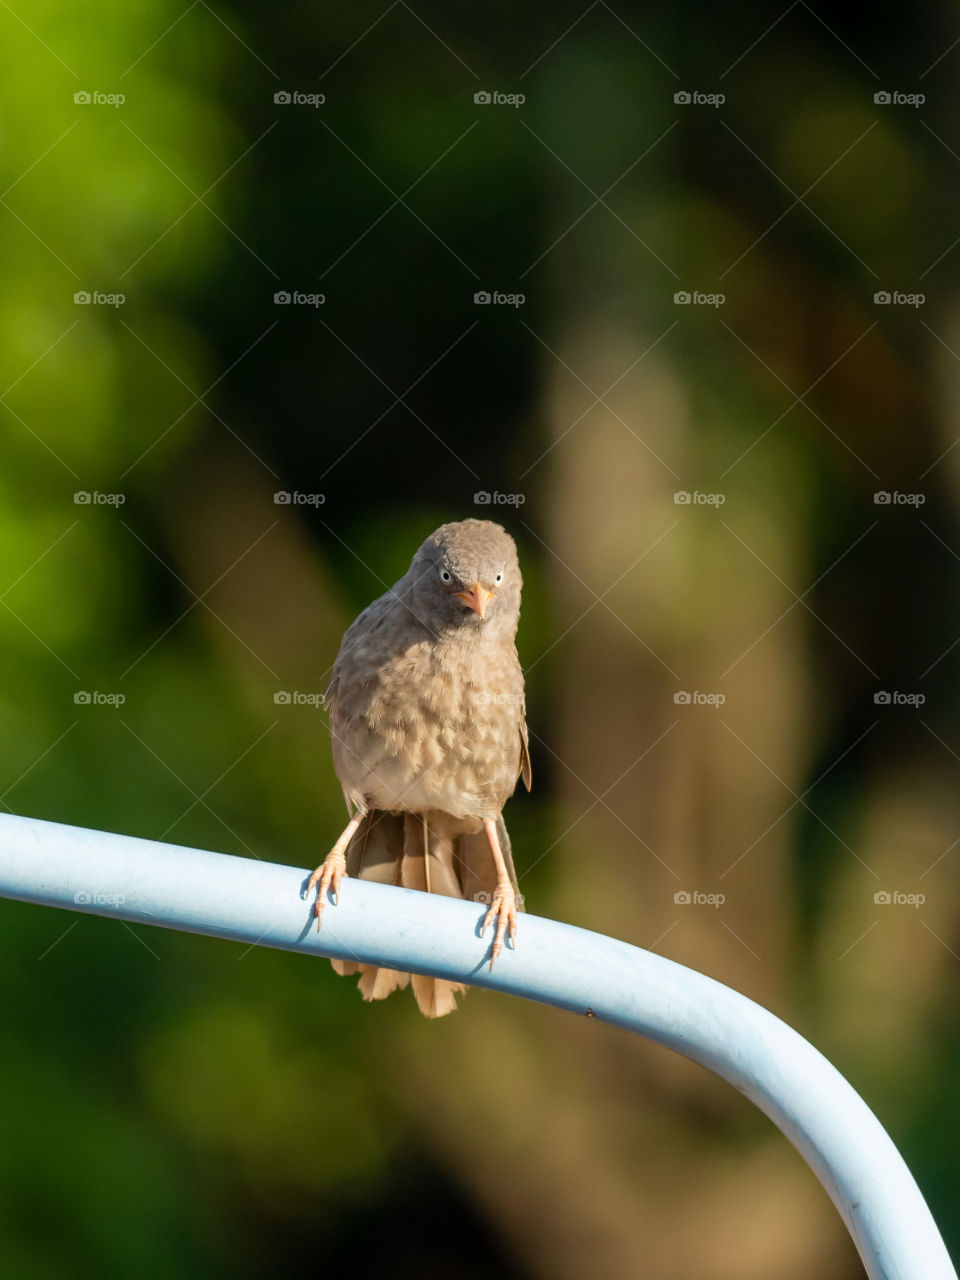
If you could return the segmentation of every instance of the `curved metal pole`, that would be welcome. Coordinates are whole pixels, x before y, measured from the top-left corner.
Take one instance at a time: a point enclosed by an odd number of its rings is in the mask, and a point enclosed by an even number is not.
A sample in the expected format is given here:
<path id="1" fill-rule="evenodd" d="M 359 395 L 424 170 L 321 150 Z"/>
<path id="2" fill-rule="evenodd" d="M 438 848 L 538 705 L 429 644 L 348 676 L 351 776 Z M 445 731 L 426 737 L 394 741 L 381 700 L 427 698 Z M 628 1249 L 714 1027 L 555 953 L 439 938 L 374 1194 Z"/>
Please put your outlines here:
<path id="1" fill-rule="evenodd" d="M 365 961 L 461 981 L 597 1017 L 665 1045 L 721 1075 L 763 1110 L 795 1145 L 825 1187 L 845 1221 L 873 1280 L 958 1280 L 928 1208 L 896 1147 L 859 1095 L 816 1049 L 775 1016 L 736 992 L 699 973 L 618 940 L 544 918 L 522 916 L 516 951 L 507 949 L 489 973 L 489 940 L 478 937 L 484 906 L 353 879 L 345 882 L 340 906 L 327 905 L 320 935 L 302 895 L 307 873 L 301 869 L 14 816 L 0 815 L 0 896 L 306 953 Z"/>

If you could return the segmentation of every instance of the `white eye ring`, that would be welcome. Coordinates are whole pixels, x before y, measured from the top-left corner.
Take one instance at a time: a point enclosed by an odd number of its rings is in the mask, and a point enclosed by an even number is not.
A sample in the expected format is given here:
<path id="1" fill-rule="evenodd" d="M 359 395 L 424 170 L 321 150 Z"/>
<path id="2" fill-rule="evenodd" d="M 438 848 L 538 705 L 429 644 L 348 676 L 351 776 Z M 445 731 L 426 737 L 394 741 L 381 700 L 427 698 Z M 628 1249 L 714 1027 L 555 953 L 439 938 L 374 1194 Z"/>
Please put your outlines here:
<path id="1" fill-rule="evenodd" d="M 502 584 L 504 574 L 502 570 L 495 576 L 495 584 L 498 585 Z"/>
<path id="2" fill-rule="evenodd" d="M 443 583 L 450 583 L 452 580 L 452 576 L 446 568 L 440 568 L 440 578 Z"/>

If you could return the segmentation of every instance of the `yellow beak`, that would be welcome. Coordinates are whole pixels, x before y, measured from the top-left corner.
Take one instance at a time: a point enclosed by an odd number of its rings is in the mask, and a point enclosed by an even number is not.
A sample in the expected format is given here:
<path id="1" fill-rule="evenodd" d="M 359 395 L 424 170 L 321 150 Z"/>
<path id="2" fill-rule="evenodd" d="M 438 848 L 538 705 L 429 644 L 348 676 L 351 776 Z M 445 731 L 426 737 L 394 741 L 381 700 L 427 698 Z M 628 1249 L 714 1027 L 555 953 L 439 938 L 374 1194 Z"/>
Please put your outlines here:
<path id="1" fill-rule="evenodd" d="M 487 605 L 494 593 L 489 591 L 478 582 L 473 587 L 466 591 L 454 593 L 454 594 L 483 619 Z"/>

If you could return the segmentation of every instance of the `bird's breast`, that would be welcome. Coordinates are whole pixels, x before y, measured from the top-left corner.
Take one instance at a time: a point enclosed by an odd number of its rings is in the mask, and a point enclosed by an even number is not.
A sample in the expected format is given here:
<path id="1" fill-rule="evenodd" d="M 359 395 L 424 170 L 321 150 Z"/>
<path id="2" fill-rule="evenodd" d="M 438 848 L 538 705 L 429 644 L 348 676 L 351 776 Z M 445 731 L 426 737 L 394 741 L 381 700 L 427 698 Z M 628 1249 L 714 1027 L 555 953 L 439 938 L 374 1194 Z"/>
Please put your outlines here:
<path id="1" fill-rule="evenodd" d="M 424 644 L 415 646 L 385 663 L 351 688 L 342 689 L 331 723 L 337 771 L 348 790 L 372 807 L 413 811 L 436 809 L 458 816 L 495 816 L 516 785 L 523 681 L 514 650 L 504 655 L 475 646 L 471 651 Z"/>

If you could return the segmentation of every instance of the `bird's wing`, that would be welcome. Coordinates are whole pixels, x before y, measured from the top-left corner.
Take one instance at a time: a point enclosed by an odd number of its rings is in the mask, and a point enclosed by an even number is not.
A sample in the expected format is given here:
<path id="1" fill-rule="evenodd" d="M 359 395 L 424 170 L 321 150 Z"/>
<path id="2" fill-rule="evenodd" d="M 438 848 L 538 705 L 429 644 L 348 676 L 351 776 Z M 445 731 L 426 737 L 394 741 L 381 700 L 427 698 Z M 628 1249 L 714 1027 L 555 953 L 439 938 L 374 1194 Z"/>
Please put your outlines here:
<path id="1" fill-rule="evenodd" d="M 529 751 L 529 741 L 524 701 L 521 707 L 520 727 L 520 752 L 519 775 L 522 779 L 528 792 L 532 790 L 532 769 Z"/>

